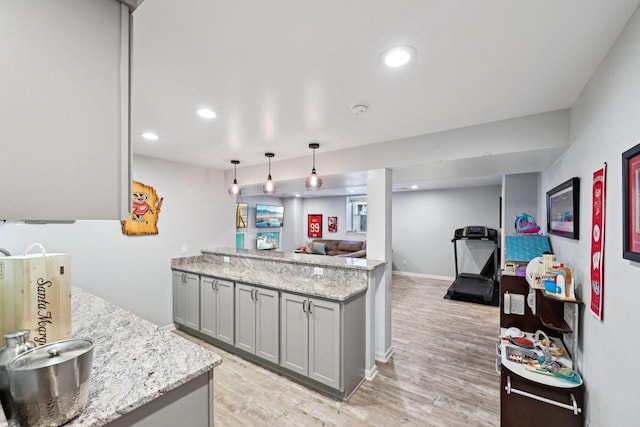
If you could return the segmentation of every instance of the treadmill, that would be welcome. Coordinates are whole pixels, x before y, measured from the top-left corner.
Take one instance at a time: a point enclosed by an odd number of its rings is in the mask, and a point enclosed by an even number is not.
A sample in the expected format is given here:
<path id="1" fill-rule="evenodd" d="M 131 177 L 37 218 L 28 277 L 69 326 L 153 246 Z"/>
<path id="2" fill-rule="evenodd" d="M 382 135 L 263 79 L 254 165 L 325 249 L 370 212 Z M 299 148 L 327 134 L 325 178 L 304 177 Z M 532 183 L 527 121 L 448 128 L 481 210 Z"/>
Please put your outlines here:
<path id="1" fill-rule="evenodd" d="M 495 297 L 498 286 L 497 282 L 498 258 L 498 234 L 497 230 L 481 226 L 467 226 L 467 227 L 456 229 L 452 241 L 454 248 L 456 278 L 449 288 L 444 298 L 489 304 L 495 304 Z M 460 240 L 476 240 L 485 241 L 493 246 L 493 252 L 485 264 L 480 274 L 464 273 L 459 273 L 458 265 L 457 242 Z"/>

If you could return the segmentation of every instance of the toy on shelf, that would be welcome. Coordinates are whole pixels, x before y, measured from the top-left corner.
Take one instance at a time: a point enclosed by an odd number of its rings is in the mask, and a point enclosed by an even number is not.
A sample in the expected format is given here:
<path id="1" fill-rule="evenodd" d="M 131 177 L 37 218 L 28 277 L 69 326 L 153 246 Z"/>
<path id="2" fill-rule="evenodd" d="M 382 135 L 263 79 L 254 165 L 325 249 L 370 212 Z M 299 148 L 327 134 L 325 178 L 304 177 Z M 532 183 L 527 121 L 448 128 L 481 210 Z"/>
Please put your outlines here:
<path id="1" fill-rule="evenodd" d="M 543 254 L 543 256 L 532 259 L 527 266 L 526 270 L 525 277 L 530 286 L 535 289 L 541 289 L 547 295 L 561 299 L 570 300 L 575 300 L 574 284 L 571 269 L 556 261 L 554 254 Z"/>
<path id="2" fill-rule="evenodd" d="M 537 224 L 535 219 L 533 216 L 526 213 L 522 213 L 516 217 L 515 221 L 514 226 L 516 233 L 527 234 L 536 234 L 540 232 L 540 228 Z"/>

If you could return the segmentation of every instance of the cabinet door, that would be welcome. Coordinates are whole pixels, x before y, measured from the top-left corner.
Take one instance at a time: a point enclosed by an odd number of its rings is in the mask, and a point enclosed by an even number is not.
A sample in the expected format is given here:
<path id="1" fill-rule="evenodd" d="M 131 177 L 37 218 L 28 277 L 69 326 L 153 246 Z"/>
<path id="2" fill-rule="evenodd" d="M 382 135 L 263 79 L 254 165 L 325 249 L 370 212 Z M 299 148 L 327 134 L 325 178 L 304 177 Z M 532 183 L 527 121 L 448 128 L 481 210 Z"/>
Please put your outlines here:
<path id="1" fill-rule="evenodd" d="M 340 389 L 340 304 L 333 302 L 310 298 L 309 319 L 309 377 L 337 389 Z"/>
<path id="2" fill-rule="evenodd" d="M 235 287 L 235 346 L 250 353 L 255 354 L 256 328 L 256 312 L 254 300 L 254 287 L 252 286 L 237 283 Z"/>
<path id="3" fill-rule="evenodd" d="M 308 319 L 306 309 L 303 311 L 303 304 L 305 308 L 308 302 L 306 297 L 286 293 L 282 293 L 281 298 L 281 332 L 280 336 L 281 342 L 281 366 L 305 376 L 308 375 Z"/>
<path id="4" fill-rule="evenodd" d="M 229 281 L 221 280 L 217 280 L 217 293 L 216 318 L 217 329 L 215 338 L 232 345 L 234 344 L 234 283 Z"/>
<path id="5" fill-rule="evenodd" d="M 218 301 L 216 287 L 217 279 L 203 276 L 201 278 L 200 291 L 200 315 L 201 317 L 200 332 L 212 337 L 216 337 L 217 325 L 216 327 L 217 313 L 217 307 Z"/>
<path id="6" fill-rule="evenodd" d="M 200 327 L 200 276 L 193 274 L 186 274 L 185 278 L 186 280 L 186 319 L 185 325 L 198 331 Z"/>
<path id="7" fill-rule="evenodd" d="M 187 291 L 185 277 L 186 277 L 186 273 L 175 271 L 173 273 L 173 314 L 174 322 L 185 325 L 187 322 Z"/>
<path id="8" fill-rule="evenodd" d="M 256 288 L 257 292 L 256 297 L 256 355 L 277 364 L 279 363 L 279 297 L 278 291 L 259 288 Z"/>

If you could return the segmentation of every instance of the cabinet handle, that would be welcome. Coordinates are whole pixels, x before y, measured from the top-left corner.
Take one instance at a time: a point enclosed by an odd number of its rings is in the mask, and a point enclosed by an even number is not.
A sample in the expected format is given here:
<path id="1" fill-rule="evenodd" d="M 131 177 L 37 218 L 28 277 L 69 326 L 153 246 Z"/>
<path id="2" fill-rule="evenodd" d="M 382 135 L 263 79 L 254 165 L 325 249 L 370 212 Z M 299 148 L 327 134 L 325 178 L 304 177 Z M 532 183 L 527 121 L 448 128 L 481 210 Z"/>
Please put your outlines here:
<path id="1" fill-rule="evenodd" d="M 307 311 L 307 300 L 304 300 L 302 305 L 303 311 L 304 312 L 306 313 Z"/>
<path id="2" fill-rule="evenodd" d="M 256 288 L 255 291 L 255 298 L 256 302 L 258 300 L 258 296 L 259 292 Z"/>
<path id="3" fill-rule="evenodd" d="M 182 283 L 186 283 L 186 274 L 183 273 L 182 276 Z"/>
<path id="4" fill-rule="evenodd" d="M 571 405 L 570 405 L 540 396 L 524 391 L 517 389 L 511 387 L 511 380 L 509 376 L 507 376 L 507 383 L 505 387 L 506 394 L 516 394 L 546 403 L 566 409 L 573 411 L 574 415 L 578 416 L 577 415 L 582 412 L 582 409 L 577 406 L 577 401 L 572 393 L 569 394 L 571 401 Z"/>
<path id="5" fill-rule="evenodd" d="M 308 311 L 310 315 L 312 312 L 312 302 L 310 299 L 308 305 Z"/>
<path id="6" fill-rule="evenodd" d="M 255 289 L 251 289 L 251 299 L 254 300 L 255 300 L 254 293 Z"/>

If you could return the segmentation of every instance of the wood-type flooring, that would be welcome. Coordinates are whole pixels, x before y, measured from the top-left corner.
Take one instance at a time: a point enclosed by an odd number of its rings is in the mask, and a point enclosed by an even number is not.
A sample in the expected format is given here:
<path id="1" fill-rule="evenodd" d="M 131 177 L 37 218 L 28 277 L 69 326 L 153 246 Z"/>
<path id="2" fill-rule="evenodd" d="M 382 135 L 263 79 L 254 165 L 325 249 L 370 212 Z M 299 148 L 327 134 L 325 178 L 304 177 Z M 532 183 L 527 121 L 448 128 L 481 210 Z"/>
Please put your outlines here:
<path id="1" fill-rule="evenodd" d="M 499 377 L 495 371 L 495 348 L 499 333 L 499 313 L 496 307 L 442 299 L 450 283 L 446 281 L 393 275 L 392 294 L 392 341 L 395 352 L 388 363 L 377 363 L 378 373 L 373 381 L 365 381 L 348 402 L 339 402 L 304 387 L 284 377 L 262 368 L 180 331 L 175 332 L 213 350 L 223 357 L 223 363 L 214 370 L 214 417 L 216 426 L 450 426 L 499 426 Z"/>

